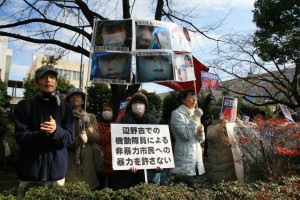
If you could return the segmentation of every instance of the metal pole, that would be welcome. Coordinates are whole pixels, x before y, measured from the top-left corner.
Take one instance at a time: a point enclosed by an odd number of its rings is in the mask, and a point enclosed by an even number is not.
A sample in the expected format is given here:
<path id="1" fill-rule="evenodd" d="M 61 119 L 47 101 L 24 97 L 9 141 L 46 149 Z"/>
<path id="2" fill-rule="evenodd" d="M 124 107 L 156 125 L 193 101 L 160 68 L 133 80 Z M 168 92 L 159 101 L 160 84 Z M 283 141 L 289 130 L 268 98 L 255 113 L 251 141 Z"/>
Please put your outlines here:
<path id="1" fill-rule="evenodd" d="M 84 91 L 83 88 L 83 79 L 82 81 L 83 77 L 83 54 L 81 53 L 80 67 L 79 82 L 79 88 L 83 91 Z M 78 25 L 80 25 L 80 11 L 78 8 Z M 83 35 L 81 35 L 81 40 L 82 38 L 81 44 L 82 49 L 83 47 Z M 82 22 L 82 30 L 84 30 L 84 27 Z"/>

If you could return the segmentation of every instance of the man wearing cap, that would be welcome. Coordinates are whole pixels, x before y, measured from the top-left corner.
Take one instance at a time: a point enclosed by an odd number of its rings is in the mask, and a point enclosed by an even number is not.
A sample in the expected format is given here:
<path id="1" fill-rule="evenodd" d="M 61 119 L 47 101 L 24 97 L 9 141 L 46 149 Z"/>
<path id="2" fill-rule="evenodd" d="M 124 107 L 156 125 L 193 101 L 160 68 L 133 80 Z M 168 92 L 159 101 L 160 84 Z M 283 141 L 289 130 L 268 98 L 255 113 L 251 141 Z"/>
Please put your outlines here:
<path id="1" fill-rule="evenodd" d="M 130 82 L 131 64 L 131 55 L 127 53 L 122 53 L 102 52 L 98 52 L 93 55 L 93 64 L 91 69 L 90 80 L 94 80 L 94 78 L 106 79 L 121 80 L 125 82 Z"/>
<path id="2" fill-rule="evenodd" d="M 71 106 L 63 101 L 62 102 L 56 92 L 57 84 L 57 77 L 58 73 L 52 68 L 48 66 L 43 66 L 35 71 L 35 84 L 38 90 L 38 94 L 34 97 L 30 99 L 20 101 L 15 108 L 14 112 L 15 134 L 16 141 L 20 147 L 17 163 L 17 174 L 20 181 L 19 186 L 19 191 L 23 192 L 26 187 L 32 183 L 41 183 L 45 186 L 64 185 L 68 164 L 68 153 L 66 147 L 73 142 L 73 136 L 75 121 Z"/>

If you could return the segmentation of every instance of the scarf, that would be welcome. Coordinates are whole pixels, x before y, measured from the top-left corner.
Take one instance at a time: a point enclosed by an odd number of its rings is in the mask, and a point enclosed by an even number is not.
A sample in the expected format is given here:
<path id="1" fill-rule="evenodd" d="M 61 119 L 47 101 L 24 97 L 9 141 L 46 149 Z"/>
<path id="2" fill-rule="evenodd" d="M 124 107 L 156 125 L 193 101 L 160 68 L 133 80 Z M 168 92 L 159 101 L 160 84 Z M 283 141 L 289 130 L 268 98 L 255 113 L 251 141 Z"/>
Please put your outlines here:
<path id="1" fill-rule="evenodd" d="M 83 119 L 83 114 L 85 114 L 85 113 L 82 109 L 80 113 L 75 111 L 73 111 L 74 117 L 76 118 L 75 129 L 75 138 L 78 137 L 80 137 L 81 132 L 85 130 L 85 125 Z M 76 147 L 75 160 L 77 166 L 78 174 L 83 174 L 82 157 L 81 153 L 82 149 L 83 148 L 85 147 L 84 144 L 83 145 L 81 141 Z"/>
<path id="2" fill-rule="evenodd" d="M 49 94 L 47 93 L 43 93 L 40 91 L 39 90 L 38 95 L 39 97 L 44 100 L 49 102 L 51 99 L 55 99 L 56 102 L 59 107 L 61 103 L 60 101 L 59 94 L 58 92 L 54 92 Z"/>

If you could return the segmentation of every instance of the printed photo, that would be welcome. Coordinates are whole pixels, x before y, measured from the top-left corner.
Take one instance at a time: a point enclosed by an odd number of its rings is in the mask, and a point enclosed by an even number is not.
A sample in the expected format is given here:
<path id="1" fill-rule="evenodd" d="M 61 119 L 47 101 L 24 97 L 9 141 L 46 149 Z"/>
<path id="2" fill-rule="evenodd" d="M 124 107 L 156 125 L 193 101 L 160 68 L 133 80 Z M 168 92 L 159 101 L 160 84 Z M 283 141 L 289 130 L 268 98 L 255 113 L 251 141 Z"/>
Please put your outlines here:
<path id="1" fill-rule="evenodd" d="M 92 61 L 92 66 L 90 78 L 91 81 L 99 82 L 99 79 L 114 80 L 122 80 L 117 83 L 130 83 L 131 65 L 131 55 L 130 53 L 126 53 L 104 52 L 96 52 L 98 53 L 94 53 Z M 108 82 L 104 80 L 103 80 L 102 82 Z M 110 80 L 109 83 L 111 83 Z"/>
<path id="2" fill-rule="evenodd" d="M 95 47 L 99 46 L 116 48 L 125 47 L 129 50 L 131 49 L 132 41 L 132 20 L 110 20 L 108 21 L 98 21 L 97 24 L 97 28 L 95 40 Z"/>
<path id="3" fill-rule="evenodd" d="M 174 75 L 173 71 L 172 58 L 171 54 L 166 54 L 168 55 L 153 55 L 141 56 L 137 56 L 136 76 L 137 82 L 152 82 L 159 81 L 174 80 Z"/>

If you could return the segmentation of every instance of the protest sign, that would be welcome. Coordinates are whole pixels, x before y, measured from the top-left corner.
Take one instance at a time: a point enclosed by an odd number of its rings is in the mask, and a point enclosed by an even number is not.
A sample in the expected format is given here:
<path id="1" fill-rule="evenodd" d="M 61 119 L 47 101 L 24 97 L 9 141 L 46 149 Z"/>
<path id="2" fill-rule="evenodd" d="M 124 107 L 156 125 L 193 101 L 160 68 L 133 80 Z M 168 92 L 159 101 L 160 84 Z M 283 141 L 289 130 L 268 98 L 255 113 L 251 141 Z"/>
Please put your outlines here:
<path id="1" fill-rule="evenodd" d="M 285 105 L 279 104 L 280 108 L 281 108 L 282 112 L 286 119 L 288 119 L 293 122 L 294 122 L 294 121 L 289 110 L 288 109 Z"/>
<path id="2" fill-rule="evenodd" d="M 227 118 L 229 122 L 230 121 L 236 121 L 237 111 L 237 106 L 238 100 L 237 98 L 229 97 L 223 97 L 222 105 L 221 114 L 223 118 Z"/>
<path id="3" fill-rule="evenodd" d="M 125 114 L 128 101 L 126 100 L 121 100 L 120 103 L 118 114 L 116 121 L 117 122 L 119 122 L 121 119 Z"/>
<path id="4" fill-rule="evenodd" d="M 139 169 L 153 169 L 158 167 L 165 168 L 174 168 L 174 162 L 168 125 L 161 125 L 139 124 L 111 124 L 111 131 L 112 153 L 112 162 L 114 170 L 128 170 L 133 166 Z"/>
<path id="5" fill-rule="evenodd" d="M 191 51 L 191 43 L 188 30 L 181 26 L 173 23 L 154 20 L 147 20 L 128 19 L 124 20 L 97 20 L 93 32 L 93 36 L 91 56 L 91 60 L 90 81 L 99 83 L 118 84 L 131 84 L 132 74 L 135 74 L 136 83 L 156 82 L 167 81 L 178 81 L 183 82 L 195 80 L 194 66 Z M 113 66 L 110 69 L 118 68 L 121 73 L 121 68 L 124 68 L 123 77 L 117 72 L 113 72 L 107 75 L 100 70 Z M 176 55 L 178 62 L 174 61 Z M 129 55 L 125 58 L 125 53 Z M 179 74 L 177 77 L 175 73 Z M 127 60 L 125 65 L 125 59 Z"/>
<path id="6" fill-rule="evenodd" d="M 117 84 L 130 84 L 131 76 L 131 67 L 132 57 L 130 53 L 110 52 L 95 52 L 92 56 L 92 63 L 90 75 L 90 80 L 94 82 L 100 83 Z"/>
<path id="7" fill-rule="evenodd" d="M 218 90 L 219 87 L 219 83 L 218 82 L 219 78 L 217 74 L 215 74 L 207 72 L 202 72 L 201 75 L 202 84 L 202 88 L 211 88 L 215 90 Z"/>

